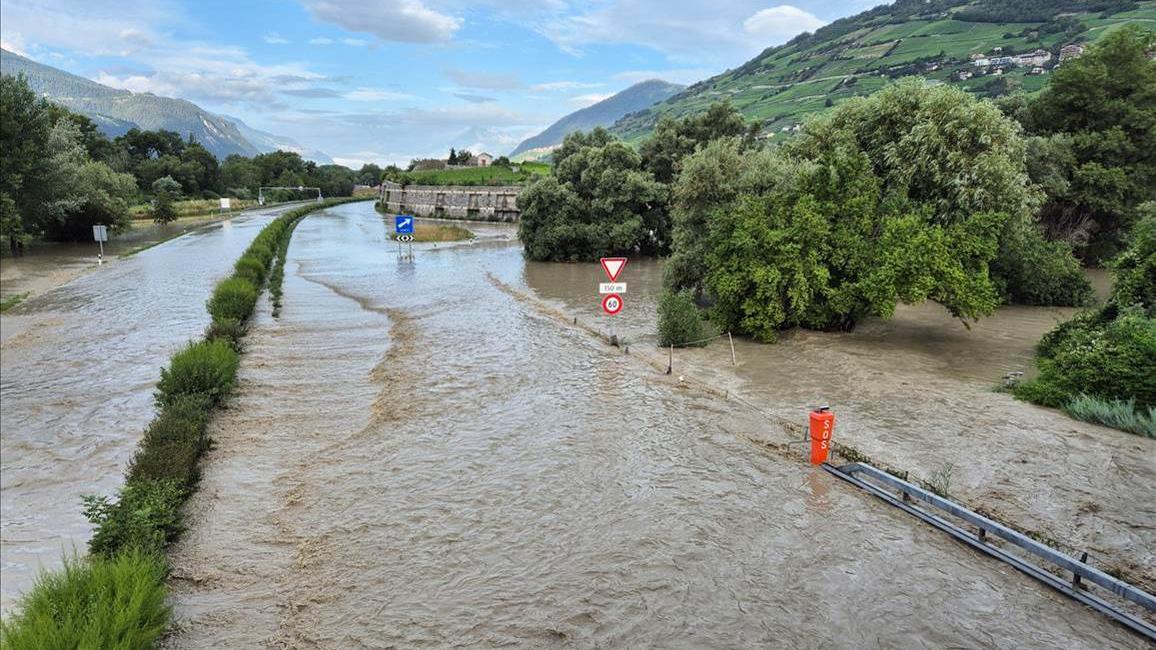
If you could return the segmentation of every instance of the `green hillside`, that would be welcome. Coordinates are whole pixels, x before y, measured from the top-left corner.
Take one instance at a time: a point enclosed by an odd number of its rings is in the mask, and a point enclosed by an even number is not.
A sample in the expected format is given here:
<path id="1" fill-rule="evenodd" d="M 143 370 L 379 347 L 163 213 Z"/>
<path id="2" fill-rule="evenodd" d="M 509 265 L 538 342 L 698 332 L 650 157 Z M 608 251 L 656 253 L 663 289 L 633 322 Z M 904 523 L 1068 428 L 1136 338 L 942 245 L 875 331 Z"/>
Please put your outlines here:
<path id="1" fill-rule="evenodd" d="M 1140 22 L 1156 27 L 1156 0 L 901 0 L 826 25 L 813 34 L 803 34 L 784 45 L 768 49 L 740 67 L 695 84 L 667 100 L 618 120 L 611 131 L 631 142 L 645 137 L 662 115 L 679 116 L 705 111 L 711 103 L 728 99 L 747 117 L 762 120 L 767 133 L 781 133 L 809 115 L 850 96 L 870 94 L 899 77 L 917 75 L 954 84 L 981 95 L 996 96 L 1019 89 L 1031 92 L 1043 87 L 1063 45 L 1092 42 L 1125 23 Z M 971 55 L 991 54 L 996 46 L 1004 56 L 1044 49 L 1053 55 L 1043 74 L 1032 74 L 1029 66 L 1010 67 L 998 76 L 974 65 Z M 976 75 L 968 79 L 958 78 L 963 70 Z"/>

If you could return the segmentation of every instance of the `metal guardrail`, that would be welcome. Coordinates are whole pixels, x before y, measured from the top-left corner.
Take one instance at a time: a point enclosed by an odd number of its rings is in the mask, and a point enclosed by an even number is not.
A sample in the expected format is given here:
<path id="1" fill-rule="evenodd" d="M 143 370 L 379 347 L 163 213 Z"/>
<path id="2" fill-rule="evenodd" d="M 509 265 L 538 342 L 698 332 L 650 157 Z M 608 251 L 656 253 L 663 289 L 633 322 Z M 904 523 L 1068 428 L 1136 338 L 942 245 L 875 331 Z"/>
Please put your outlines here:
<path id="1" fill-rule="evenodd" d="M 940 529 L 972 547 L 1007 563 L 1018 570 L 1091 607 L 1156 642 L 1156 627 L 1088 591 L 1082 586 L 1085 581 L 1101 587 L 1122 598 L 1144 607 L 1147 611 L 1156 613 L 1156 597 L 1125 581 L 1121 580 L 1061 552 L 938 495 L 865 463 L 853 463 L 842 466 L 822 465 L 825 470 Z M 989 536 L 997 537 L 1072 573 L 1074 578 L 1069 582 L 1042 568 L 989 543 Z M 977 527 L 977 532 L 973 533 L 931 512 L 913 506 L 909 502 L 913 497 Z M 899 491 L 899 497 L 877 484 Z"/>

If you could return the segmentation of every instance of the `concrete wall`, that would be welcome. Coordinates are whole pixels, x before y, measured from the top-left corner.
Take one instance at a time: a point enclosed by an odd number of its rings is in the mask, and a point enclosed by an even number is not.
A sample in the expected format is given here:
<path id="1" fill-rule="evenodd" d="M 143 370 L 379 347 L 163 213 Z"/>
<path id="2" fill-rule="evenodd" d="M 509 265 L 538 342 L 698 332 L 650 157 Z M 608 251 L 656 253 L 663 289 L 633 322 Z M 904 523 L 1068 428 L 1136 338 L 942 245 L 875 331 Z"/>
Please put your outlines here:
<path id="1" fill-rule="evenodd" d="M 382 190 L 382 200 L 390 213 L 412 214 L 417 216 L 490 221 L 517 222 L 520 213 L 516 206 L 516 198 L 523 188 L 519 186 L 435 186 L 411 185 L 403 187 L 392 183 L 386 183 Z"/>

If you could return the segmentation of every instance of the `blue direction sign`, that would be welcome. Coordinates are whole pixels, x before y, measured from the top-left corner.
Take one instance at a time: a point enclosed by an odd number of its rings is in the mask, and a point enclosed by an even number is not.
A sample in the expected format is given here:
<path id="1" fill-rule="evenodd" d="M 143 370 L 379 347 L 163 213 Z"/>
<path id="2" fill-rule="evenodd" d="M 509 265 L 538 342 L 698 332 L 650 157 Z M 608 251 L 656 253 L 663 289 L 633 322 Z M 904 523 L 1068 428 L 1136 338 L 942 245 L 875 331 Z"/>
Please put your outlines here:
<path id="1" fill-rule="evenodd" d="M 395 232 L 398 234 L 413 234 L 414 230 L 414 219 L 412 215 L 395 215 Z"/>

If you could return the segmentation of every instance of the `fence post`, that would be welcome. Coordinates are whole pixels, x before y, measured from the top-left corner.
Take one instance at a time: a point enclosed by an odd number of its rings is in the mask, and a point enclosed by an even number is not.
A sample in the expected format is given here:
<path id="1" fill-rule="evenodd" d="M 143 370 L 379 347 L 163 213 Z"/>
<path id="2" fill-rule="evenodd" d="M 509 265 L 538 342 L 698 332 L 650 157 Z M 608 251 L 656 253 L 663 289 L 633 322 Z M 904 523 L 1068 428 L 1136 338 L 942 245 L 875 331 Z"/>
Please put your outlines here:
<path id="1" fill-rule="evenodd" d="M 730 343 L 731 352 L 732 356 L 732 366 L 738 365 L 737 363 L 733 341 L 733 336 L 732 338 L 731 332 L 728 331 L 728 339 Z"/>
<path id="2" fill-rule="evenodd" d="M 669 353 L 668 367 L 666 371 L 666 375 L 672 374 L 673 356 L 673 351 L 674 347 L 672 343 L 670 346 Z"/>

